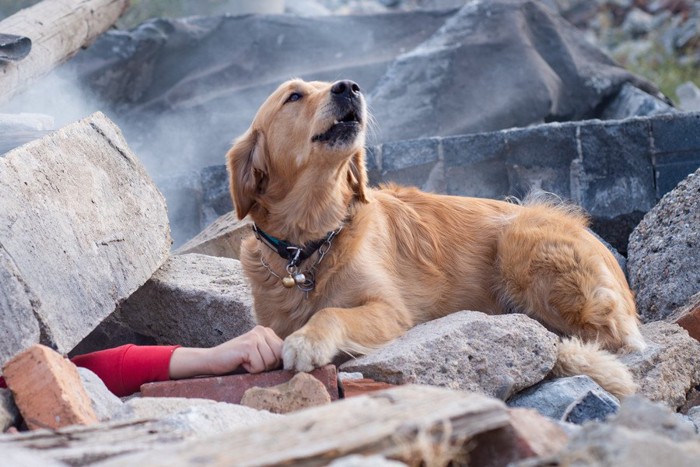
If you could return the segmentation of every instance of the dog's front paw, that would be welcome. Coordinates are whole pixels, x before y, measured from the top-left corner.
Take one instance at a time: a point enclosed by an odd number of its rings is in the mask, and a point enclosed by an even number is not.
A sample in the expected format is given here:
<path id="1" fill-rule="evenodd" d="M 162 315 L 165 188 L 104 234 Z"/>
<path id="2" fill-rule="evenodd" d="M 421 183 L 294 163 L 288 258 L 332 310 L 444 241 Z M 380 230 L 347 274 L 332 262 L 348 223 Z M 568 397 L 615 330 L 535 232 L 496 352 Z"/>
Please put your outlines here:
<path id="1" fill-rule="evenodd" d="M 330 363 L 336 353 L 336 349 L 329 341 L 322 339 L 314 339 L 306 334 L 302 329 L 292 334 L 286 338 L 283 344 L 282 356 L 285 370 L 295 370 L 301 372 L 309 372 L 316 368 Z"/>

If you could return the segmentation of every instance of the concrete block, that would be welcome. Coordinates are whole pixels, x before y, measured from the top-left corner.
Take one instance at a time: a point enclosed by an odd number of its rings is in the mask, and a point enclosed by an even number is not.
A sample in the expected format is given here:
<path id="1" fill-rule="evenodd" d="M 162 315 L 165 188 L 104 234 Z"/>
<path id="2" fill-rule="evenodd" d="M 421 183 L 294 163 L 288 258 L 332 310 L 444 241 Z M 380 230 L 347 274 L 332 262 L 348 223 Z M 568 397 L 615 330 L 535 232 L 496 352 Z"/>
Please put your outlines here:
<path id="1" fill-rule="evenodd" d="M 442 145 L 445 169 L 446 193 L 452 195 L 503 199 L 509 192 L 509 185 L 505 162 L 507 149 L 503 132 L 493 132 L 443 138 Z"/>

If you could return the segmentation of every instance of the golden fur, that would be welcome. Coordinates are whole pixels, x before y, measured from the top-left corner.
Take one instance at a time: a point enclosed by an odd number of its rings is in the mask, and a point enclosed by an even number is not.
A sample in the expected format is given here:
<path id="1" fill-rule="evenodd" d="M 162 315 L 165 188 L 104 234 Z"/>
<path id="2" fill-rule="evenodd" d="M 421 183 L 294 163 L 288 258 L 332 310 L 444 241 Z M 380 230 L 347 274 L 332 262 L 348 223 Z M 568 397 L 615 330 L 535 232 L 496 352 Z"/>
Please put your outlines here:
<path id="1" fill-rule="evenodd" d="M 353 82 L 324 83 L 292 80 L 281 85 L 262 105 L 248 131 L 236 141 L 227 155 L 233 201 L 239 218 L 249 215 L 262 230 L 275 237 L 299 245 L 321 238 L 344 223 L 344 228 L 332 242 L 330 250 L 317 267 L 315 289 L 309 293 L 283 287 L 278 276 L 285 276 L 286 261 L 252 236 L 242 244 L 241 261 L 251 283 L 258 323 L 273 328 L 285 341 L 283 351 L 284 368 L 307 371 L 330 362 L 338 353 L 363 354 L 396 338 L 414 325 L 461 310 L 475 310 L 493 314 L 515 311 L 526 313 L 560 335 L 576 337 L 561 343 L 557 374 L 574 374 L 584 371 L 617 395 L 634 392 L 632 378 L 621 363 L 598 349 L 643 348 L 633 296 L 614 257 L 587 229 L 586 216 L 566 206 L 534 201 L 519 205 L 501 201 L 431 194 L 390 184 L 377 189 L 368 188 L 364 162 L 364 139 L 367 119 L 364 100 Z M 300 265 L 302 270 L 317 261 L 316 254 Z M 356 120 L 337 123 L 346 114 Z"/>

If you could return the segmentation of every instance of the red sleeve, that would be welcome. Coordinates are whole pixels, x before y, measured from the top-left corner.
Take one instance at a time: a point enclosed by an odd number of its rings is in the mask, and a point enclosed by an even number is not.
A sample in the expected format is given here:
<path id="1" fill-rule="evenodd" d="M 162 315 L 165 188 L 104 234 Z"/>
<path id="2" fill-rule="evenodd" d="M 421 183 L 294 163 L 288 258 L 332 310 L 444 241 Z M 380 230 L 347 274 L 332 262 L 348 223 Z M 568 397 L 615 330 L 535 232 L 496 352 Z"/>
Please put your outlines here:
<path id="1" fill-rule="evenodd" d="M 77 366 L 86 368 L 97 374 L 111 392 L 120 397 L 127 396 L 139 391 L 141 385 L 148 382 L 163 381 L 169 380 L 169 365 L 173 351 L 180 346 L 138 346 L 130 344 L 118 347 L 74 357 L 71 361 Z"/>

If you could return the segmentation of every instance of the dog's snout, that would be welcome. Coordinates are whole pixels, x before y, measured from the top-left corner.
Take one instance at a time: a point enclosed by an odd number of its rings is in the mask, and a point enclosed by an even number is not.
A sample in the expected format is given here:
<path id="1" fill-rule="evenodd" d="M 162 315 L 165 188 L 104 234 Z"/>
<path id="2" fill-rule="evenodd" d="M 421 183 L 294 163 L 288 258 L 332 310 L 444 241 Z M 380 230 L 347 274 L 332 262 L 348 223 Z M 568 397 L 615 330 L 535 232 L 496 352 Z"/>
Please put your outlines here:
<path id="1" fill-rule="evenodd" d="M 334 83 L 331 88 L 331 93 L 337 96 L 347 97 L 349 98 L 358 96 L 361 92 L 359 85 L 353 81 L 349 80 L 342 80 Z"/>

